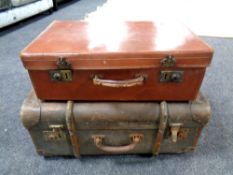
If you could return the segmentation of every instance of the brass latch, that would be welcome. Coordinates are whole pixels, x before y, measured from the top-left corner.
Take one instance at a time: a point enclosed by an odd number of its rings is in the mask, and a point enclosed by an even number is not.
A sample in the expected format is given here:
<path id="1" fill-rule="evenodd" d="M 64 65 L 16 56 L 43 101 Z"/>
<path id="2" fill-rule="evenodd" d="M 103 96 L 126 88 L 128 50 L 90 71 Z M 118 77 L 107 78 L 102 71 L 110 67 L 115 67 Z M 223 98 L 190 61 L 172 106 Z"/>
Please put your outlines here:
<path id="1" fill-rule="evenodd" d="M 63 129 L 64 129 L 64 126 L 62 125 L 49 125 L 49 129 L 52 129 L 48 131 L 43 131 L 43 135 L 44 133 L 45 140 L 50 141 L 57 141 L 64 140 L 66 139 L 66 135 Z"/>
<path id="2" fill-rule="evenodd" d="M 52 81 L 72 81 L 72 74 L 71 65 L 66 59 L 62 57 L 63 58 L 59 58 L 57 62 L 57 70 L 50 70 L 49 73 L 50 77 Z"/>
<path id="3" fill-rule="evenodd" d="M 180 129 L 180 128 L 182 125 L 182 123 L 172 123 L 171 125 L 170 123 L 171 131 L 171 136 L 172 142 L 176 143 L 177 141 L 178 133 Z"/>

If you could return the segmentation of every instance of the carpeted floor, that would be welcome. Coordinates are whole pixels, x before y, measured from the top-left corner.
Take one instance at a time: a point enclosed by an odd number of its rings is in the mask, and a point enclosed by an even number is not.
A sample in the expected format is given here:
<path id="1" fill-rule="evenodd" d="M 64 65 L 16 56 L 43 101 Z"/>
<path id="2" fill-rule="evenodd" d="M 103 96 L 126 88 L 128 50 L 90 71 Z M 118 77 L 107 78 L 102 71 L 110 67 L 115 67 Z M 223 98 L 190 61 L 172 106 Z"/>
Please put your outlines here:
<path id="1" fill-rule="evenodd" d="M 172 155 L 160 155 L 157 157 L 127 156 L 119 156 L 83 157 L 80 159 L 58 157 L 46 159 L 37 155 L 29 135 L 21 123 L 19 116 L 19 112 L 22 101 L 31 88 L 29 78 L 26 71 L 23 67 L 19 58 L 20 51 L 51 22 L 56 19 L 83 19 L 86 14 L 96 10 L 97 5 L 105 4 L 104 0 L 84 0 L 80 1 L 74 1 L 64 5 L 56 12 L 51 15 L 40 15 L 11 27 L 0 33 L 0 174 L 21 174 L 25 175 L 40 174 L 58 175 L 59 174 L 99 174 L 103 175 L 108 174 L 161 174 L 165 175 L 169 174 L 178 175 L 196 174 L 201 175 L 217 175 L 221 174 L 228 175 L 233 175 L 233 89 L 233 39 L 213 38 L 203 38 L 216 49 L 213 61 L 208 70 L 202 86 L 202 90 L 209 98 L 212 106 L 213 114 L 210 123 L 204 130 L 197 148 L 195 152 L 186 154 Z"/>

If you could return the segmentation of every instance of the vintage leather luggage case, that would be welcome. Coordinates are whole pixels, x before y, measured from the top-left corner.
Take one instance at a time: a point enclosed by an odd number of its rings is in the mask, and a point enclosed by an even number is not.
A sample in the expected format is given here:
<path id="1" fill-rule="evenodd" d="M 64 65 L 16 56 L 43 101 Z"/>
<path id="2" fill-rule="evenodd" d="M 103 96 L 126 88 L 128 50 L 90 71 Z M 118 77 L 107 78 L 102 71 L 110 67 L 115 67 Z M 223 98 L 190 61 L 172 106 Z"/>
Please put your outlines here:
<path id="1" fill-rule="evenodd" d="M 119 102 L 96 102 L 88 103 L 84 102 L 80 103 L 79 102 L 73 103 L 72 101 L 64 102 L 42 102 L 37 99 L 34 93 L 30 93 L 23 103 L 21 110 L 21 118 L 24 125 L 28 130 L 35 145 L 36 149 L 39 154 L 47 156 L 60 155 L 72 155 L 76 156 L 85 155 L 114 154 L 152 154 L 156 155 L 159 153 L 181 153 L 191 151 L 195 148 L 202 130 L 208 121 L 211 113 L 210 106 L 207 100 L 201 95 L 193 102 L 168 103 L 164 101 L 160 103 L 143 102 L 139 103 Z"/>
<path id="2" fill-rule="evenodd" d="M 141 101 L 168 100 L 194 100 L 198 93 L 206 68 L 211 62 L 213 51 L 209 46 L 198 37 L 184 27 L 175 24 L 171 24 L 151 22 L 135 22 L 109 23 L 66 21 L 55 21 L 27 47 L 22 51 L 21 56 L 25 68 L 29 70 L 30 77 L 38 98 L 45 100 L 89 100 L 96 101 L 103 100 L 108 101 L 113 100 L 126 101 L 130 100 Z"/>

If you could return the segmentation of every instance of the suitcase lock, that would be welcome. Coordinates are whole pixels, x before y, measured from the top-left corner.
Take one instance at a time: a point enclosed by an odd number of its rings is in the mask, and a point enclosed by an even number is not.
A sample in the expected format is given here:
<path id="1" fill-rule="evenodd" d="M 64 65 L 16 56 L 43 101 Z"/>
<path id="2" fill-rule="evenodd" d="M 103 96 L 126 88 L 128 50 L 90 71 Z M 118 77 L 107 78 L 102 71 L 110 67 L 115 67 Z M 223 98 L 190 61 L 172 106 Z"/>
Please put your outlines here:
<path id="1" fill-rule="evenodd" d="M 52 129 L 48 131 L 43 131 L 43 133 L 45 140 L 50 141 L 62 141 L 66 139 L 66 135 L 64 131 L 63 130 L 64 126 L 62 125 L 49 125 L 49 129 Z"/>
<path id="2" fill-rule="evenodd" d="M 65 58 L 61 57 L 62 58 L 59 58 L 56 64 L 57 66 L 57 70 L 50 70 L 49 73 L 50 77 L 52 81 L 72 81 L 72 74 L 71 65 Z"/>
<path id="3" fill-rule="evenodd" d="M 165 70 L 166 71 L 161 71 L 160 74 L 160 82 L 181 82 L 183 78 L 183 71 L 179 71 Z"/>

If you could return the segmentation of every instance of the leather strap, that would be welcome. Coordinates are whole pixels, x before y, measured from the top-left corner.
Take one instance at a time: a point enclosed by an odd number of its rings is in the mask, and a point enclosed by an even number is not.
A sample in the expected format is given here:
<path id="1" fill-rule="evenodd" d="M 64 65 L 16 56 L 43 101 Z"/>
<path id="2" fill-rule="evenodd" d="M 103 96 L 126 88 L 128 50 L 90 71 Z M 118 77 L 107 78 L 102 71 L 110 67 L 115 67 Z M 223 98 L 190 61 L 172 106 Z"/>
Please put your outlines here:
<path id="1" fill-rule="evenodd" d="M 74 117 L 73 116 L 73 109 L 74 103 L 73 101 L 69 101 L 67 102 L 66 115 L 65 113 L 66 117 L 66 122 L 69 133 L 71 143 L 73 151 L 73 153 L 75 157 L 79 157 L 80 155 L 80 150 L 79 143 L 77 135 L 77 131 Z"/>
<path id="2" fill-rule="evenodd" d="M 166 129 L 168 117 L 168 112 L 167 103 L 164 101 L 160 103 L 160 119 L 158 131 L 155 141 L 155 143 L 153 149 L 153 153 L 154 155 L 158 155 L 160 151 L 161 144 L 164 134 L 165 129 Z"/>

